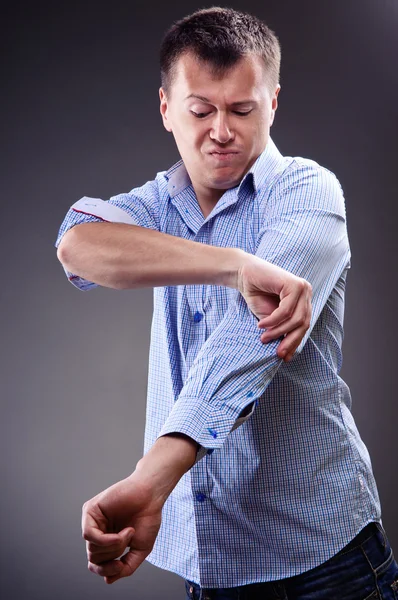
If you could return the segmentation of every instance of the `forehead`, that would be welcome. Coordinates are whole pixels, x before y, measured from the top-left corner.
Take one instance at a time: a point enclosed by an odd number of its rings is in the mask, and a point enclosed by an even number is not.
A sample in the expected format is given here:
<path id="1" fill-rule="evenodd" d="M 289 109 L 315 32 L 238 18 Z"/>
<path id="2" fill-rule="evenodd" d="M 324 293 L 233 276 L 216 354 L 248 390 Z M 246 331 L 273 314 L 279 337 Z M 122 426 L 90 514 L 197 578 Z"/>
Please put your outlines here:
<path id="1" fill-rule="evenodd" d="M 248 55 L 242 58 L 234 65 L 222 73 L 215 72 L 210 64 L 201 60 L 191 53 L 186 53 L 179 58 L 175 66 L 175 76 L 173 84 L 173 94 L 181 101 L 191 94 L 204 96 L 210 100 L 235 102 L 242 98 L 252 97 L 258 100 L 266 91 L 266 77 L 265 68 L 262 58 L 256 55 Z"/>

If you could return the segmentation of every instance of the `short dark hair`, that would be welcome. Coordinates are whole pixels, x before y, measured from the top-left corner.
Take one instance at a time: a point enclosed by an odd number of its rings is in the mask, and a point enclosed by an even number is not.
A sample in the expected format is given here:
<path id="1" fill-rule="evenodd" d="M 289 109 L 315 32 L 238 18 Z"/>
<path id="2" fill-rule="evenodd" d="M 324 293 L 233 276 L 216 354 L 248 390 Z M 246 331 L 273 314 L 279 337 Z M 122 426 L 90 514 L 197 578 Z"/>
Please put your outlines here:
<path id="1" fill-rule="evenodd" d="M 178 60 L 183 54 L 190 52 L 209 64 L 215 74 L 222 75 L 243 57 L 248 54 L 255 54 L 263 58 L 270 87 L 275 89 L 279 82 L 281 51 L 279 40 L 273 31 L 262 21 L 253 15 L 229 8 L 213 7 L 199 10 L 174 23 L 165 34 L 161 43 L 160 56 L 161 84 L 168 96 L 175 78 L 175 67 Z"/>

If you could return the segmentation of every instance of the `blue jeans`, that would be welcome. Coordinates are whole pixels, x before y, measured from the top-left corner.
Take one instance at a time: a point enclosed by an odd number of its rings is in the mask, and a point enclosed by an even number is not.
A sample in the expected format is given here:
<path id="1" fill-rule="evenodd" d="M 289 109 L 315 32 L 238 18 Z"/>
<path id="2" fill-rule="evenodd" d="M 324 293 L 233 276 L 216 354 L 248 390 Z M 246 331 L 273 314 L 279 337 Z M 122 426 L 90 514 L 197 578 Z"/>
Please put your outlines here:
<path id="1" fill-rule="evenodd" d="M 185 579 L 186 600 L 348 600 L 398 600 L 398 565 L 395 559 L 385 531 L 379 523 L 372 522 L 367 525 L 353 540 L 329 560 L 313 569 L 292 577 L 276 581 L 255 583 L 231 588 L 203 588 Z"/>

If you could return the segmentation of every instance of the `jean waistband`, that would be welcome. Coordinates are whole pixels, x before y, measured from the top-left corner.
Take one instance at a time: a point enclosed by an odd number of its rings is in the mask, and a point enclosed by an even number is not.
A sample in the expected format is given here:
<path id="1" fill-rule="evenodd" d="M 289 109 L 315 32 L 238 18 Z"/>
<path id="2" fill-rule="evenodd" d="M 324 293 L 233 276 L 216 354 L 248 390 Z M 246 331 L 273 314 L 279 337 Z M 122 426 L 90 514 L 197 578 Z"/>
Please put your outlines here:
<path id="1" fill-rule="evenodd" d="M 372 521 L 365 526 L 345 547 L 340 550 L 339 554 L 344 553 L 359 546 L 372 536 L 379 531 L 378 526 L 380 524 L 376 524 L 376 522 Z"/>

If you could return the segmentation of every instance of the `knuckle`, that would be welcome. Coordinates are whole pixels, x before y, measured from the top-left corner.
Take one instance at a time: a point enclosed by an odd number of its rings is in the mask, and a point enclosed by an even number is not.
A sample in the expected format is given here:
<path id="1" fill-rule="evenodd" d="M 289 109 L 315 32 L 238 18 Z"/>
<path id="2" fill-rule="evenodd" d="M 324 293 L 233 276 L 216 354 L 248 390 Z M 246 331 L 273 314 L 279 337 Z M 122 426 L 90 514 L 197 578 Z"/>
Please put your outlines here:
<path id="1" fill-rule="evenodd" d="M 299 333 L 297 333 L 292 341 L 291 348 L 291 352 L 293 352 L 296 350 L 300 343 L 303 336 Z"/>
<path id="2" fill-rule="evenodd" d="M 103 567 L 99 566 L 95 566 L 92 572 L 93 572 L 100 576 L 104 576 L 108 573 L 105 572 Z"/>
<path id="3" fill-rule="evenodd" d="M 287 318 L 291 318 L 294 312 L 293 307 L 289 306 L 290 307 L 285 307 L 285 308 L 282 312 L 282 319 Z"/>

